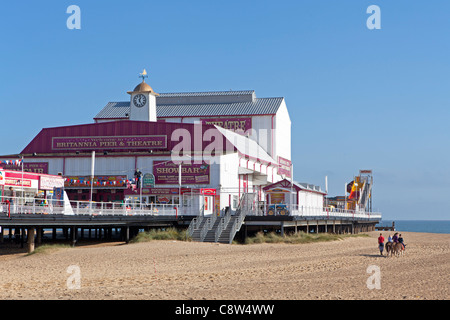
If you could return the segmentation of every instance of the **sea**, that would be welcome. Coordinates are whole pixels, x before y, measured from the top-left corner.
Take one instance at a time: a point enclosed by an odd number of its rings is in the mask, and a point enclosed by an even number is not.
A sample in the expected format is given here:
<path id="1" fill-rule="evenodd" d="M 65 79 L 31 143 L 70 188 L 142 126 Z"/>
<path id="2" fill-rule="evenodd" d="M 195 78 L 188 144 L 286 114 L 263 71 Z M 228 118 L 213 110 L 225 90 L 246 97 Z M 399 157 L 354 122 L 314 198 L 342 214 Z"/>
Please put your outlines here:
<path id="1" fill-rule="evenodd" d="M 393 221 L 395 222 L 395 229 L 399 231 L 410 232 L 438 233 L 450 234 L 450 220 L 382 220 L 377 226 L 392 226 Z"/>

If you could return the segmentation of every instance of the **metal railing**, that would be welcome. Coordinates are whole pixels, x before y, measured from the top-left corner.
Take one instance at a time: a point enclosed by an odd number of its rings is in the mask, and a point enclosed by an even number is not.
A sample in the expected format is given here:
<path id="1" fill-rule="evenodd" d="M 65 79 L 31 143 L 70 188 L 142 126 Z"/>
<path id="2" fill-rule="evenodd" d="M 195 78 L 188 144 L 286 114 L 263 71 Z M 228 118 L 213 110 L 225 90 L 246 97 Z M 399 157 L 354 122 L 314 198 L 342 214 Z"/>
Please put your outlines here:
<path id="1" fill-rule="evenodd" d="M 46 200 L 39 198 L 3 197 L 0 206 L 0 213 L 13 214 L 49 214 L 84 215 L 128 215 L 126 216 L 139 215 L 172 216 L 181 214 L 179 205 L 163 204 L 157 204 L 138 206 L 134 207 L 126 204 L 127 203 L 109 202 L 71 201 L 55 200 Z"/>
<path id="2" fill-rule="evenodd" d="M 225 230 L 231 218 L 231 212 L 228 212 L 225 216 L 221 218 L 220 222 L 216 230 L 215 231 L 215 242 L 218 242 L 218 240 L 223 231 L 224 230 Z"/>
<path id="3" fill-rule="evenodd" d="M 260 206 L 256 212 L 247 212 L 247 215 L 266 216 L 296 216 L 308 218 L 311 217 L 324 218 L 338 218 L 361 219 L 381 219 L 381 213 L 377 212 L 367 212 L 363 210 L 349 210 L 334 208 L 292 205 L 292 207 L 288 204 L 272 204 L 270 205 L 266 205 Z"/>
<path id="4" fill-rule="evenodd" d="M 233 240 L 235 235 L 240 229 L 246 216 L 246 212 L 244 211 L 240 211 L 238 215 L 237 215 L 230 231 L 230 237 L 228 240 L 228 241 L 230 244 Z"/>

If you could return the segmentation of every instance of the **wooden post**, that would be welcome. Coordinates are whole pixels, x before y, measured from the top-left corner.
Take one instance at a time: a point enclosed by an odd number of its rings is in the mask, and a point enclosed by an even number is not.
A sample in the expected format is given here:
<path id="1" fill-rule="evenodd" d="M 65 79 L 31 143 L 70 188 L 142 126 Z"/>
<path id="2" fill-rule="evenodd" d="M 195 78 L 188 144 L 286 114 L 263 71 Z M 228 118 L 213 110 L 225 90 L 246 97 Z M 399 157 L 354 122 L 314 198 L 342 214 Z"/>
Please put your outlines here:
<path id="1" fill-rule="evenodd" d="M 71 229 L 72 233 L 71 231 L 72 240 L 71 238 L 72 242 L 71 240 L 72 247 L 75 247 L 77 236 L 77 227 L 73 226 Z"/>
<path id="2" fill-rule="evenodd" d="M 20 230 L 19 232 L 20 242 L 21 248 L 24 248 L 24 243 L 25 229 L 23 228 L 18 229 Z"/>
<path id="3" fill-rule="evenodd" d="M 34 251 L 35 247 L 35 228 L 29 228 L 28 231 L 28 240 L 27 238 L 28 246 L 28 253 L 32 253 Z"/>
<path id="4" fill-rule="evenodd" d="M 130 231 L 129 233 L 130 229 L 129 231 L 129 226 L 126 226 L 125 229 L 125 240 L 128 245 L 130 237 Z"/>
<path id="5" fill-rule="evenodd" d="M 43 228 L 37 228 L 36 233 L 36 244 L 39 246 L 41 243 L 42 242 L 42 238 Z"/>

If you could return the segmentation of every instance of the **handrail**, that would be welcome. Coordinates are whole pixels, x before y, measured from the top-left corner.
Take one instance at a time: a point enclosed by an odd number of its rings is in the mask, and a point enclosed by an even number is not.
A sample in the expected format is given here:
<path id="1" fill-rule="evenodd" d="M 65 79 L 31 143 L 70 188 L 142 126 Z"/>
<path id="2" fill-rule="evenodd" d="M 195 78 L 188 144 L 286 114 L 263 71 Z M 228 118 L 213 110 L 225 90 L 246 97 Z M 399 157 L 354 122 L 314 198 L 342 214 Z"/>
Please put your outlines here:
<path id="1" fill-rule="evenodd" d="M 262 210 L 266 216 L 273 215 L 280 216 L 292 216 L 308 218 L 317 217 L 322 219 L 327 218 L 348 218 L 352 220 L 361 219 L 369 219 L 373 220 L 380 219 L 382 215 L 380 212 L 368 212 L 364 210 L 350 210 L 337 208 L 323 207 L 319 207 L 295 205 L 290 206 L 289 204 L 272 204 L 268 205 L 265 205 Z M 260 215 L 259 212 L 254 213 L 251 211 L 247 211 L 247 215 Z"/>
<path id="2" fill-rule="evenodd" d="M 209 226 L 211 219 L 212 218 L 208 217 L 206 222 L 203 226 L 200 231 L 200 241 L 203 242 L 206 236 L 206 235 L 210 229 Z"/>
<path id="3" fill-rule="evenodd" d="M 235 220 L 235 224 L 234 222 L 230 231 L 230 238 L 228 239 L 228 243 L 231 243 L 237 231 L 239 231 L 239 230 L 242 225 L 246 215 L 246 211 L 245 210 L 241 210 Z"/>
<path id="4" fill-rule="evenodd" d="M 215 242 L 218 242 L 218 238 L 219 239 L 221 234 L 226 228 L 231 218 L 231 212 L 229 212 L 222 218 L 221 218 L 220 222 L 216 230 L 215 231 Z"/>
<path id="5" fill-rule="evenodd" d="M 11 214 L 46 214 L 87 215 L 141 215 L 176 216 L 177 210 L 179 210 L 179 205 L 165 204 L 153 204 L 144 206 L 141 208 L 137 206 L 131 206 L 125 203 L 109 202 L 72 201 L 26 197 L 15 197 L 3 196 L 0 205 L 0 212 L 5 211 L 4 206 L 8 200 L 10 203 Z"/>

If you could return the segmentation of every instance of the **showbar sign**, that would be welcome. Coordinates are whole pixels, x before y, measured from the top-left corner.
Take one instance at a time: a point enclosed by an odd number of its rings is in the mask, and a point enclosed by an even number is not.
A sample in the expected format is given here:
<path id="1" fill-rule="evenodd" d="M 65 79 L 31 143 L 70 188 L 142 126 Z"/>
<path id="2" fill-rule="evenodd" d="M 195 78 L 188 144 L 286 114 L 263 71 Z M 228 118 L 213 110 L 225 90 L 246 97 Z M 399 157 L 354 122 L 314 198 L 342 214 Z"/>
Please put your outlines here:
<path id="1" fill-rule="evenodd" d="M 198 164 L 190 163 L 192 164 L 184 164 L 184 162 L 181 166 L 181 183 L 185 185 L 210 184 L 210 165 L 206 163 Z M 154 161 L 153 166 L 153 173 L 155 177 L 155 182 L 158 186 L 160 184 L 179 185 L 179 165 L 172 162 L 162 161 Z"/>
<path id="2" fill-rule="evenodd" d="M 147 136 L 117 136 L 113 137 L 109 136 L 85 137 L 52 137 L 52 149 L 58 151 L 75 150 L 88 150 L 92 151 L 97 150 L 103 150 L 107 149 L 111 150 L 118 149 L 163 149 L 167 148 L 167 135 L 149 135 Z"/>

